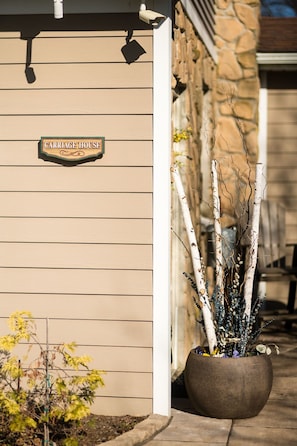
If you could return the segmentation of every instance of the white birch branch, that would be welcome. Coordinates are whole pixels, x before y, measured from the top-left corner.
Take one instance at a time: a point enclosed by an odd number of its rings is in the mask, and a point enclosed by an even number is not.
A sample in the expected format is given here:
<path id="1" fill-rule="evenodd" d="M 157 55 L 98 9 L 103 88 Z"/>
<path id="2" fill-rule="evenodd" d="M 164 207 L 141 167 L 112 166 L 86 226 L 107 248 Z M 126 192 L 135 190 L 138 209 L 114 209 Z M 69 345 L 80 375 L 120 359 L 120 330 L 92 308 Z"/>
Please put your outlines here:
<path id="1" fill-rule="evenodd" d="M 214 352 L 217 342 L 213 320 L 211 308 L 205 283 L 202 270 L 201 259 L 191 218 L 188 204 L 177 165 L 172 169 L 172 173 L 182 210 L 184 221 L 189 242 L 193 266 L 196 283 L 200 300 L 205 328 L 210 354 Z"/>
<path id="2" fill-rule="evenodd" d="M 263 170 L 263 166 L 260 162 L 256 166 L 256 176 L 255 183 L 254 202 L 252 218 L 251 235 L 250 239 L 251 243 L 249 254 L 248 265 L 246 270 L 244 291 L 245 307 L 245 314 L 250 321 L 252 303 L 253 287 L 255 273 L 257 261 L 258 245 L 259 232 L 260 212 L 261 203 Z"/>
<path id="3" fill-rule="evenodd" d="M 222 232 L 220 220 L 220 202 L 218 184 L 217 168 L 217 164 L 216 160 L 212 160 L 211 166 L 212 178 L 213 200 L 213 209 L 214 225 L 215 247 L 215 259 L 216 263 L 215 267 L 216 271 L 216 285 L 218 289 L 219 293 L 219 298 L 223 305 L 224 295 L 223 268 L 223 261 L 222 238 Z"/>

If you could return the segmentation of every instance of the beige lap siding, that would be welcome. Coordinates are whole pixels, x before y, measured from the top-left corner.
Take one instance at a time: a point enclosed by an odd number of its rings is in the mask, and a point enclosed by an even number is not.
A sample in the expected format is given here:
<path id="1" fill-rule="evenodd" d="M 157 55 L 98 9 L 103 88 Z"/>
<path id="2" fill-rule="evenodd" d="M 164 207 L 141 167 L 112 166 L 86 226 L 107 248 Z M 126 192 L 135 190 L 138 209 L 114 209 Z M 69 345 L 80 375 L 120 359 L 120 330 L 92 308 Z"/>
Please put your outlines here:
<path id="1" fill-rule="evenodd" d="M 276 201 L 284 205 L 286 209 L 286 229 L 287 241 L 291 243 L 297 243 L 297 82 L 296 71 L 282 72 L 275 71 L 267 73 L 268 89 L 268 111 L 267 176 L 268 188 L 267 186 L 268 199 Z M 288 284 L 267 284 L 267 296 L 278 299 L 283 298 L 285 303 L 288 292 Z M 292 250 L 288 251 L 289 262 Z"/>
<path id="2" fill-rule="evenodd" d="M 9 26 L 0 20 L 0 86 L 1 90 L 0 117 L 0 280 L 1 316 L 6 317 L 15 310 L 30 310 L 37 319 L 41 338 L 45 338 L 45 317 L 49 318 L 49 343 L 76 341 L 79 345 L 78 352 L 92 356 L 94 367 L 105 370 L 105 387 L 99 390 L 93 410 L 104 414 L 146 414 L 152 412 L 152 193 L 152 32 L 140 28 L 134 30 L 133 37 L 145 50 L 136 62 L 127 64 L 121 50 L 126 43 L 128 16 L 121 16 L 109 29 L 103 19 L 98 21 L 98 29 L 79 29 L 73 32 L 57 22 L 56 30 L 41 31 L 32 42 L 32 65 L 37 81 L 28 83 L 24 74 L 27 42 L 21 39 L 19 28 L 20 18 L 10 18 Z M 41 136 L 105 136 L 105 152 L 102 159 L 72 167 L 66 167 L 38 159 L 38 142 Z M 0 333 L 6 333 L 6 319 L 0 319 Z M 101 31 L 100 24 L 105 23 Z"/>
<path id="3" fill-rule="evenodd" d="M 273 72 L 268 74 L 268 162 L 268 198 L 282 203 L 287 208 L 287 235 L 290 242 L 297 242 L 297 158 L 296 154 L 297 150 L 297 82 L 296 72 Z"/>

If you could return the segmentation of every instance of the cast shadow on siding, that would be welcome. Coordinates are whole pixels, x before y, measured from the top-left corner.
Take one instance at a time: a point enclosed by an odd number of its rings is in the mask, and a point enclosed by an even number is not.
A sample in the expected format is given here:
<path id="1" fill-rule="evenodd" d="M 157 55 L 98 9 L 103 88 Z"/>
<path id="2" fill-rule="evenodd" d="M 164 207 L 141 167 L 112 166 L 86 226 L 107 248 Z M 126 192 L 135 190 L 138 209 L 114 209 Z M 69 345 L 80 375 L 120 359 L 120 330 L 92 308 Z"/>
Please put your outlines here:
<path id="1" fill-rule="evenodd" d="M 90 15 L 86 14 L 70 14 L 65 16 L 63 20 L 56 21 L 52 15 L 36 15 L 20 16 L 4 16 L 0 17 L 0 31 L 10 32 L 19 31 L 21 40 L 26 40 L 25 73 L 27 82 L 32 85 L 36 80 L 36 73 L 31 65 L 32 61 L 32 50 L 34 38 L 42 31 L 82 31 L 127 30 L 126 44 L 121 49 L 122 54 L 128 65 L 138 60 L 146 52 L 137 40 L 131 40 L 133 35 L 133 30 L 149 29 L 150 28 L 138 19 L 138 14 L 94 14 Z"/>

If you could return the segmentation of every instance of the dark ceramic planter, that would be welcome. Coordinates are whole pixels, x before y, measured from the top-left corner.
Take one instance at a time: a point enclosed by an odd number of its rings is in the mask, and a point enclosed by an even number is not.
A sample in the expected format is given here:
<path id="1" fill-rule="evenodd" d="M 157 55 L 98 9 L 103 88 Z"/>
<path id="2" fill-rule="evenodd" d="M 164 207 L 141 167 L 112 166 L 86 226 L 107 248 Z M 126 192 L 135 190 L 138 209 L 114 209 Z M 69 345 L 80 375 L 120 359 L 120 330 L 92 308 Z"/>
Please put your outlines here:
<path id="1" fill-rule="evenodd" d="M 262 410 L 268 399 L 272 386 L 273 376 L 271 360 L 268 355 L 262 355 L 238 358 L 231 358 L 209 357 L 203 356 L 191 351 L 188 357 L 185 370 L 185 383 L 188 396 L 193 406 L 199 415 L 215 418 L 236 419 L 254 417 Z"/>

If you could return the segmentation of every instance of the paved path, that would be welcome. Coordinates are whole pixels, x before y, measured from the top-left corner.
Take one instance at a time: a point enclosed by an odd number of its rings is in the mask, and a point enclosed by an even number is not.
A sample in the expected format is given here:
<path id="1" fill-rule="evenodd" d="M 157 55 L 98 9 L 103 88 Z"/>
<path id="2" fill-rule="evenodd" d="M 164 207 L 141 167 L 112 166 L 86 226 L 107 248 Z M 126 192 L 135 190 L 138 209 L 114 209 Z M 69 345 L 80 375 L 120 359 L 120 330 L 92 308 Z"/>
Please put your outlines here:
<path id="1" fill-rule="evenodd" d="M 264 343 L 276 343 L 280 348 L 280 356 L 273 354 L 272 358 L 274 374 L 273 388 L 267 404 L 257 417 L 241 420 L 221 420 L 198 416 L 193 411 L 187 398 L 177 398 L 172 401 L 172 420 L 168 426 L 145 445 L 152 446 L 236 446 L 297 446 L 297 328 L 295 324 L 289 334 L 280 327 L 276 332 L 275 326 L 265 332 L 260 339 Z"/>

